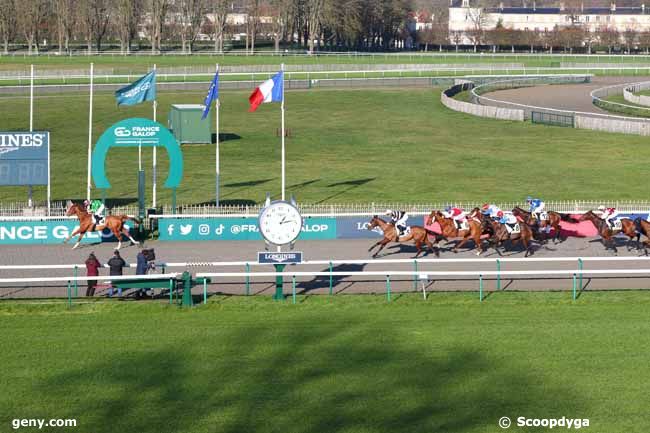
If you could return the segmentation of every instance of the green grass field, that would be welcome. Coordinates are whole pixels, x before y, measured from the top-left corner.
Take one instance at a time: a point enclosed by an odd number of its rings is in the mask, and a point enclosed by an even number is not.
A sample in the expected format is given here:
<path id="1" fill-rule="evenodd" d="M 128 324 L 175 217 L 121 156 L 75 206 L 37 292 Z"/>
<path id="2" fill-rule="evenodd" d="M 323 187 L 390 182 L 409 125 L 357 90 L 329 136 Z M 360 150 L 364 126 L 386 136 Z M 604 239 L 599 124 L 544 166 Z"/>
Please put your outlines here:
<path id="1" fill-rule="evenodd" d="M 161 304 L 122 302 L 80 304 L 67 311 L 65 304 L 33 305 L 14 302 L 0 303 L 1 355 L 0 431 L 11 431 L 12 418 L 76 418 L 78 433 L 88 433 L 318 432 L 421 432 L 488 433 L 500 431 L 496 424 L 500 416 L 538 418 L 588 418 L 591 426 L 584 431 L 599 433 L 647 431 L 648 346 L 650 342 L 650 323 L 647 319 L 650 296 L 642 292 L 586 293 L 573 304 L 568 293 L 541 293 L 497 293 L 479 303 L 475 294 L 432 294 L 426 302 L 416 295 L 401 295 L 388 304 L 383 296 L 359 295 L 299 298 L 298 305 L 274 302 L 269 298 L 214 298 L 208 305 L 186 310 Z M 545 429 L 511 427 L 508 432 L 549 431 Z"/>
<path id="2" fill-rule="evenodd" d="M 484 119 L 450 111 L 439 103 L 439 89 L 312 90 L 287 92 L 287 125 L 292 135 L 287 141 L 287 189 L 303 202 L 341 203 L 346 202 L 427 202 L 449 200 L 520 200 L 528 194 L 542 195 L 548 200 L 581 199 L 623 200 L 646 198 L 645 163 L 650 156 L 650 148 L 642 137 Z M 227 202 L 262 201 L 267 190 L 278 196 L 280 187 L 280 141 L 276 134 L 280 119 L 279 104 L 267 104 L 254 113 L 247 113 L 248 92 L 222 92 L 221 129 L 230 139 L 221 143 L 222 197 Z M 87 94 L 38 98 L 35 103 L 35 130 L 51 130 L 53 199 L 79 198 L 85 196 L 87 136 Z M 179 203 L 200 203 L 214 198 L 214 145 L 188 145 L 184 147 L 185 177 L 179 192 Z M 116 149 L 109 154 L 107 171 L 114 188 L 107 193 L 109 198 L 135 198 L 137 187 L 137 150 Z M 117 108 L 111 94 L 96 95 L 94 115 L 94 142 L 111 123 L 128 117 L 152 117 L 151 104 Z M 28 128 L 28 101 L 24 98 L 5 98 L 0 110 L 1 130 L 24 130 Z M 159 121 L 164 124 L 171 103 L 201 103 L 204 94 L 159 92 Z M 2 189 L 2 201 L 25 200 L 27 188 Z M 166 153 L 159 152 L 159 181 L 161 186 L 167 170 Z M 144 151 L 150 192 L 151 149 Z M 163 202 L 169 203 L 171 192 L 159 187 Z M 36 199 L 45 199 L 44 186 L 35 189 Z"/>

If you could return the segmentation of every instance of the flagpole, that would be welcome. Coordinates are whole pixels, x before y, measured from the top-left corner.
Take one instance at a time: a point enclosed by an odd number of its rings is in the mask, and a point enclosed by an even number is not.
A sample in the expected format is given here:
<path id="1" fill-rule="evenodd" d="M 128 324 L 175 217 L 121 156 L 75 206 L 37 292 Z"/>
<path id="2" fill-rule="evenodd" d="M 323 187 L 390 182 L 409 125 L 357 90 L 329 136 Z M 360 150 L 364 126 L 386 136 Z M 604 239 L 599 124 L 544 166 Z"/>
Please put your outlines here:
<path id="1" fill-rule="evenodd" d="M 34 88 L 34 66 L 35 65 L 31 64 L 30 75 L 30 117 L 29 124 L 30 132 L 33 132 L 33 110 Z M 32 208 L 33 202 L 33 192 L 32 185 L 28 185 L 28 207 Z"/>
<path id="2" fill-rule="evenodd" d="M 216 198 L 215 203 L 218 208 L 220 204 L 219 195 L 220 197 L 220 136 L 219 138 L 220 131 L 219 114 L 220 106 L 220 102 L 219 95 L 217 92 L 217 98 L 215 103 L 216 131 L 216 157 L 215 161 L 216 177 Z M 216 74 L 220 73 L 219 72 L 219 65 L 217 62 L 216 67 Z"/>
<path id="3" fill-rule="evenodd" d="M 92 165 L 91 161 L 92 149 L 92 125 L 93 103 L 93 87 L 94 65 L 92 62 L 90 65 L 90 89 L 89 112 L 88 137 L 87 166 L 87 184 L 86 199 L 90 201 L 91 191 L 91 173 Z"/>
<path id="4" fill-rule="evenodd" d="M 156 207 L 157 197 L 156 198 L 157 187 L 156 183 L 157 173 L 157 148 L 155 145 L 153 148 L 153 165 L 152 169 L 153 173 L 153 183 L 152 200 L 152 204 L 154 208 Z M 157 95 L 153 102 L 153 121 L 156 122 L 157 120 Z M 153 69 L 155 74 L 156 69 L 156 65 L 154 63 Z"/>
<path id="5" fill-rule="evenodd" d="M 285 109 L 284 86 L 284 63 L 281 64 L 282 78 L 282 91 L 281 114 L 281 141 L 282 145 L 281 154 L 282 163 L 281 176 L 282 196 L 282 200 L 285 201 Z"/>

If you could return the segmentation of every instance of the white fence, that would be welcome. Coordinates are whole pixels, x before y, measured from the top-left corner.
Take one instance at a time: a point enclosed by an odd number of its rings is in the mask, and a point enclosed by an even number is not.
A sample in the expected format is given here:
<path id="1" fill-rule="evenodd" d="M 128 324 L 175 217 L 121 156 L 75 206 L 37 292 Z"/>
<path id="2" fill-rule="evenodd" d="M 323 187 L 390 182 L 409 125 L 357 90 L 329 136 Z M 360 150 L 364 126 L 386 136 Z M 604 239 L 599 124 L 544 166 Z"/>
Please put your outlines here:
<path id="1" fill-rule="evenodd" d="M 325 217 L 370 216 L 383 214 L 386 209 L 401 209 L 412 215 L 427 215 L 434 210 L 442 210 L 449 206 L 457 207 L 468 210 L 483 206 L 484 201 L 449 201 L 447 202 L 412 203 L 384 203 L 380 202 L 337 204 L 319 204 L 299 203 L 298 205 L 304 217 Z M 162 214 L 149 216 L 152 218 L 172 218 L 229 217 L 257 217 L 264 204 L 256 204 L 247 206 L 181 205 L 174 209 L 170 206 L 166 205 L 161 208 Z M 595 209 L 599 206 L 605 204 L 614 206 L 622 213 L 637 213 L 641 214 L 650 212 L 650 200 L 620 200 L 603 198 L 605 199 L 597 200 L 546 201 L 546 208 L 553 211 L 578 214 Z M 77 218 L 75 217 L 65 217 L 65 208 L 56 206 L 52 207 L 50 217 L 41 211 L 42 207 L 37 207 L 36 212 L 25 203 L 0 204 L 0 221 L 59 220 Z M 516 207 L 528 208 L 527 202 L 522 201 L 490 201 L 503 209 L 512 209 Z M 107 209 L 112 214 L 138 215 L 138 209 L 134 206 L 120 206 Z"/>
<path id="2" fill-rule="evenodd" d="M 623 91 L 623 95 L 625 100 L 631 103 L 643 106 L 650 107 L 650 97 L 642 95 L 634 95 L 641 91 L 650 89 L 650 82 L 643 82 L 641 83 L 634 83 L 636 84 L 626 86 Z"/>
<path id="3" fill-rule="evenodd" d="M 524 121 L 524 111 L 522 110 L 513 109 L 490 106 L 479 105 L 468 102 L 460 101 L 447 96 L 444 91 L 441 94 L 441 103 L 448 108 L 452 110 L 481 117 L 493 118 L 495 119 L 517 121 Z"/>

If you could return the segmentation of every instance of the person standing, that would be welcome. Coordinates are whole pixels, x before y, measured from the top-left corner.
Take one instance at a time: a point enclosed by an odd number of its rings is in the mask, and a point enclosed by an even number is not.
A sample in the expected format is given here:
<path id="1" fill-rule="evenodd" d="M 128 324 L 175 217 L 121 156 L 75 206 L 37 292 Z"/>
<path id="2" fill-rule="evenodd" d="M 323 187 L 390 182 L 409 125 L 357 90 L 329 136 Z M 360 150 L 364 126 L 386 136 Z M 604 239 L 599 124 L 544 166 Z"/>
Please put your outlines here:
<path id="1" fill-rule="evenodd" d="M 92 251 L 85 262 L 88 277 L 95 276 L 99 276 L 99 268 L 102 266 Z M 97 284 L 97 280 L 87 280 L 87 286 L 86 297 L 90 297 L 94 296 L 95 290 Z"/>
<path id="2" fill-rule="evenodd" d="M 136 257 L 137 261 L 136 268 L 136 275 L 146 275 L 148 272 L 148 270 L 153 268 L 153 263 L 150 263 L 148 255 L 153 255 L 153 250 L 146 250 L 142 247 Z M 146 288 L 142 288 L 136 293 L 136 297 L 140 298 L 145 295 L 148 289 Z"/>
<path id="3" fill-rule="evenodd" d="M 109 259 L 107 263 L 109 267 L 109 276 L 123 276 L 123 269 L 126 265 L 126 262 L 122 258 L 118 250 L 115 250 L 113 256 Z M 108 296 L 112 296 L 113 289 L 112 286 Z M 121 296 L 121 289 L 118 290 L 118 295 Z"/>

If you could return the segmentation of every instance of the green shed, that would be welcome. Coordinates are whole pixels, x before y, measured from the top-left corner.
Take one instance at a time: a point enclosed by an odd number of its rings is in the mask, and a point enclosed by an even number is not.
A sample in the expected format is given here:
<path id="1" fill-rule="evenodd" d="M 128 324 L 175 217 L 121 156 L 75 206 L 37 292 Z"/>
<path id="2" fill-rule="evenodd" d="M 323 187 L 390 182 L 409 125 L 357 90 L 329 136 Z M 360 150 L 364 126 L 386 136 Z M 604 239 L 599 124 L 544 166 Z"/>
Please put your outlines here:
<path id="1" fill-rule="evenodd" d="M 174 136 L 180 144 L 187 143 L 212 143 L 212 124 L 211 117 L 208 117 L 204 120 L 200 120 L 204 109 L 204 105 L 196 104 L 173 104 L 168 117 L 168 125 Z"/>

